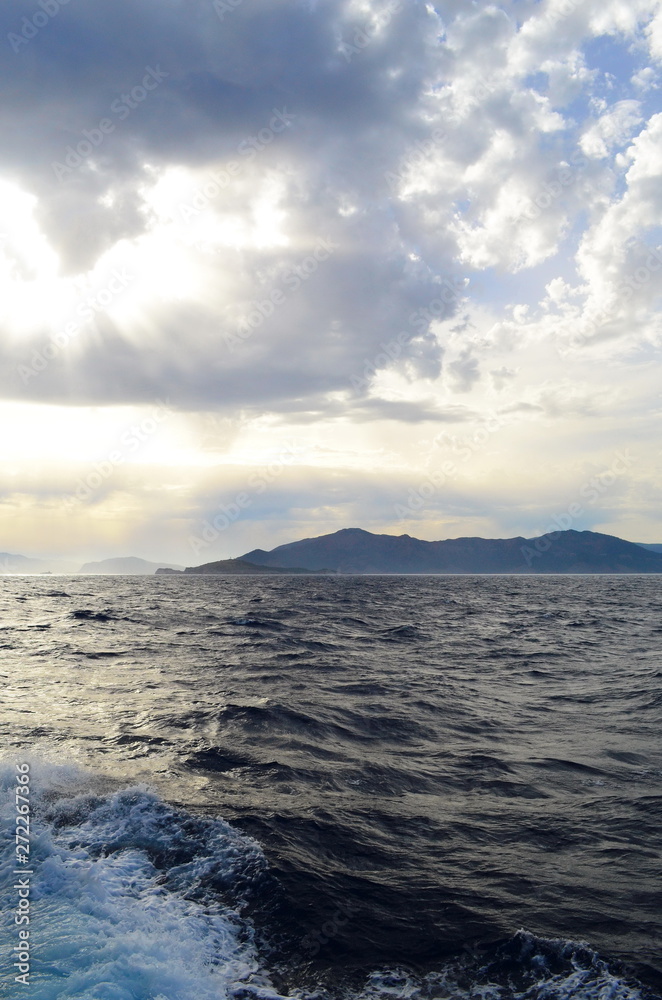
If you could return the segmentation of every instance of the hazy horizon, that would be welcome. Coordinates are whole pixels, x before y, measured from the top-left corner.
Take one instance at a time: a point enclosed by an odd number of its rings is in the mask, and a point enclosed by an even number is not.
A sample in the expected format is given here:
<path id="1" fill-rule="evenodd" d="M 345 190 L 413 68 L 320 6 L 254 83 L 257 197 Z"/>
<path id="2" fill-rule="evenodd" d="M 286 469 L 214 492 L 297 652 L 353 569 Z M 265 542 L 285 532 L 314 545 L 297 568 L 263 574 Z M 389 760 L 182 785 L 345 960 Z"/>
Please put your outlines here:
<path id="1" fill-rule="evenodd" d="M 318 533 L 307 536 L 301 536 L 271 545 L 261 546 L 256 545 L 238 552 L 222 557 L 208 556 L 207 551 L 211 546 L 207 545 L 201 551 L 199 559 L 194 555 L 186 562 L 179 562 L 175 559 L 150 555 L 146 556 L 136 552 L 115 551 L 88 557 L 67 553 L 60 555 L 38 552 L 34 553 L 1 551 L 0 556 L 22 556 L 32 559 L 75 565 L 79 568 L 88 563 L 99 563 L 111 560 L 137 559 L 152 563 L 182 567 L 186 565 L 194 566 L 222 559 L 237 559 L 247 554 L 253 549 L 262 548 L 269 551 L 281 545 L 318 537 Z M 407 532 L 376 532 L 370 533 L 389 535 L 396 537 L 406 535 L 422 541 L 447 541 L 468 537 L 488 537 L 486 536 L 455 536 L 443 539 L 439 538 L 424 539 Z M 9 572 L 0 565 L 0 575 L 23 575 L 19 573 Z M 654 543 L 642 543 L 638 540 L 630 539 L 622 539 L 636 544 L 662 544 L 662 542 Z M 522 537 L 529 539 L 537 536 L 498 536 L 504 538 Z M 355 529 L 360 526 L 348 526 Z M 566 530 L 561 528 L 555 529 L 551 530 Z M 592 530 L 590 529 L 573 529 L 577 530 Z M 497 539 L 497 535 L 489 537 Z M 614 537 L 623 538 L 618 535 Z"/>

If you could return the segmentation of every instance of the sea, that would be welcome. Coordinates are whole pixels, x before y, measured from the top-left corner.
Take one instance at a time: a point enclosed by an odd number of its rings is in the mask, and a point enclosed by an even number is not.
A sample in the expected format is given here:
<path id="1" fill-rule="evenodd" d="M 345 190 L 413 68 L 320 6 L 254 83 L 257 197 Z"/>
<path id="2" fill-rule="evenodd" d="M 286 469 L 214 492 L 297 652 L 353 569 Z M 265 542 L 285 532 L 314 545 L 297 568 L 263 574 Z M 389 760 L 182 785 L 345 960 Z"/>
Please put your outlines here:
<path id="1" fill-rule="evenodd" d="M 659 1000 L 662 996 L 662 579 L 654 576 L 368 576 L 233 577 L 157 575 L 152 577 L 0 577 L 1 786 L 0 997 L 40 1000 L 533 1000 Z"/>

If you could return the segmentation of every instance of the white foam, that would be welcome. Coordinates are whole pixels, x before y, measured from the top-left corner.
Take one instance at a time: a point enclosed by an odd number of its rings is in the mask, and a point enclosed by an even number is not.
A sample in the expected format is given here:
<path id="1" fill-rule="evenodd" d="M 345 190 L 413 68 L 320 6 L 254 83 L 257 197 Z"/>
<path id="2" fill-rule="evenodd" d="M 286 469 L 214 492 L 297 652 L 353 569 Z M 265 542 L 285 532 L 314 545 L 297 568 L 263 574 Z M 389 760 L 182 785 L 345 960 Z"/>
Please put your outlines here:
<path id="1" fill-rule="evenodd" d="M 238 912 L 210 899 L 200 901 L 202 883 L 212 867 L 230 869 L 259 848 L 223 822 L 206 821 L 207 850 L 164 875 L 149 859 L 149 850 L 175 848 L 185 835 L 181 825 L 191 819 L 173 810 L 145 789 L 130 789 L 93 800 L 87 795 L 46 803 L 55 788 L 72 787 L 82 776 L 74 769 L 34 764 L 32 769 L 35 809 L 32 854 L 31 942 L 33 946 L 29 995 L 32 1000 L 221 1000 L 240 987 L 264 998 L 277 996 L 260 968 L 251 925 Z M 3 828 L 2 883 L 3 956 L 7 955 L 18 939 L 13 920 L 16 903 L 13 870 L 16 866 L 13 848 L 15 778 L 12 765 L 0 768 L 3 801 L 0 819 Z M 16 984 L 15 996 L 29 993 L 22 985 Z M 185 898 L 192 888 L 197 889 L 196 900 Z"/>
<path id="2" fill-rule="evenodd" d="M 449 962 L 438 971 L 422 974 L 408 968 L 396 967 L 374 971 L 363 988 L 346 1000 L 435 1000 L 642 1000 L 642 993 L 638 986 L 619 977 L 597 953 L 585 944 L 564 939 L 546 939 L 521 929 L 504 948 L 486 953 L 481 959 L 476 955 L 458 962 Z M 502 963 L 505 951 L 510 958 L 506 968 Z"/>

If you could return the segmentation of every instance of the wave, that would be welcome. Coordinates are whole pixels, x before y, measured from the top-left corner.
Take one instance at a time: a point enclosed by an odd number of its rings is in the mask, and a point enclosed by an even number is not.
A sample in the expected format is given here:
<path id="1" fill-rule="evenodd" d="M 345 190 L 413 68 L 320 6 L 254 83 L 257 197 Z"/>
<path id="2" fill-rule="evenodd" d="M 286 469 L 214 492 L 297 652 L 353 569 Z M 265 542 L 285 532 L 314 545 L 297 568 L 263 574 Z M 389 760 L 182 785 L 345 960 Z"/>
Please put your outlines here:
<path id="1" fill-rule="evenodd" d="M 396 968 L 377 971 L 370 976 L 360 994 L 366 1000 L 384 1000 L 396 998 L 404 1000 L 500 1000 L 642 1000 L 649 995 L 626 969 L 609 964 L 595 951 L 584 943 L 539 937 L 525 930 L 519 930 L 510 941 L 481 953 L 468 946 L 460 959 L 446 964 L 441 970 L 422 974 L 411 968 Z"/>
<path id="2" fill-rule="evenodd" d="M 250 617 L 239 617 L 227 619 L 227 624 L 231 625 L 235 625 L 279 631 L 287 627 L 281 622 L 274 619 Z"/>
<path id="3" fill-rule="evenodd" d="M 33 795 L 31 934 L 35 949 L 31 964 L 30 993 L 32 1000 L 185 1000 L 216 1000 L 238 994 L 264 999 L 278 997 L 258 961 L 253 924 L 242 912 L 252 887 L 267 866 L 258 844 L 220 820 L 198 819 L 165 803 L 143 786 L 103 794 L 79 790 L 87 778 L 75 769 L 35 763 L 31 770 Z M 6 764 L 0 774 L 3 795 L 2 918 L 6 954 L 18 940 L 13 920 L 16 905 L 13 870 L 15 863 L 13 847 L 15 770 Z"/>
<path id="4" fill-rule="evenodd" d="M 542 938 L 522 929 L 508 942 L 480 948 L 468 944 L 460 955 L 443 961 L 434 970 L 405 967 L 355 970 L 352 974 L 315 961 L 315 949 L 300 940 L 298 950 L 281 952 L 281 964 L 268 971 L 265 954 L 277 963 L 278 949 L 263 949 L 263 942 L 278 939 L 280 928 L 271 925 L 266 935 L 253 920 L 278 921 L 276 913 L 252 904 L 269 890 L 269 868 L 260 844 L 222 820 L 196 816 L 166 802 L 144 786 L 115 789 L 97 775 L 35 759 L 31 763 L 32 829 L 30 934 L 35 943 L 30 975 L 30 1000 L 279 1000 L 293 996 L 300 1000 L 581 1000 L 645 1000 L 652 997 L 626 969 L 605 960 L 587 945 L 567 940 Z M 16 942 L 13 832 L 15 828 L 15 763 L 0 763 L 0 813 L 4 850 L 0 859 L 3 954 L 8 955 Z"/>

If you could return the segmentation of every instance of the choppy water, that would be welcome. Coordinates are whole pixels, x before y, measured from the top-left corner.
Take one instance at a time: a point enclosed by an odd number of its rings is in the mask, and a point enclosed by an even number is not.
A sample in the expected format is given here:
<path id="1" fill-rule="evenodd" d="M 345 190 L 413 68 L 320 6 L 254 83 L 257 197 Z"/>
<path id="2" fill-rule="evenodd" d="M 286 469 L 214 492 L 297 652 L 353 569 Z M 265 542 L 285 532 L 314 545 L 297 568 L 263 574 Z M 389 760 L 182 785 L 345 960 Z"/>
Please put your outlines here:
<path id="1" fill-rule="evenodd" d="M 662 995 L 662 892 L 660 877 L 662 798 L 662 584 L 652 577 L 585 577 L 19 578 L 0 579 L 1 723 L 5 741 L 3 787 L 2 995 L 93 1000 L 196 1000 L 297 995 L 375 1000 L 478 997 L 488 1000 L 571 998 L 615 1000 Z M 29 761 L 34 789 L 31 990 L 13 983 L 8 957 L 15 942 L 12 887 L 15 761 Z"/>

